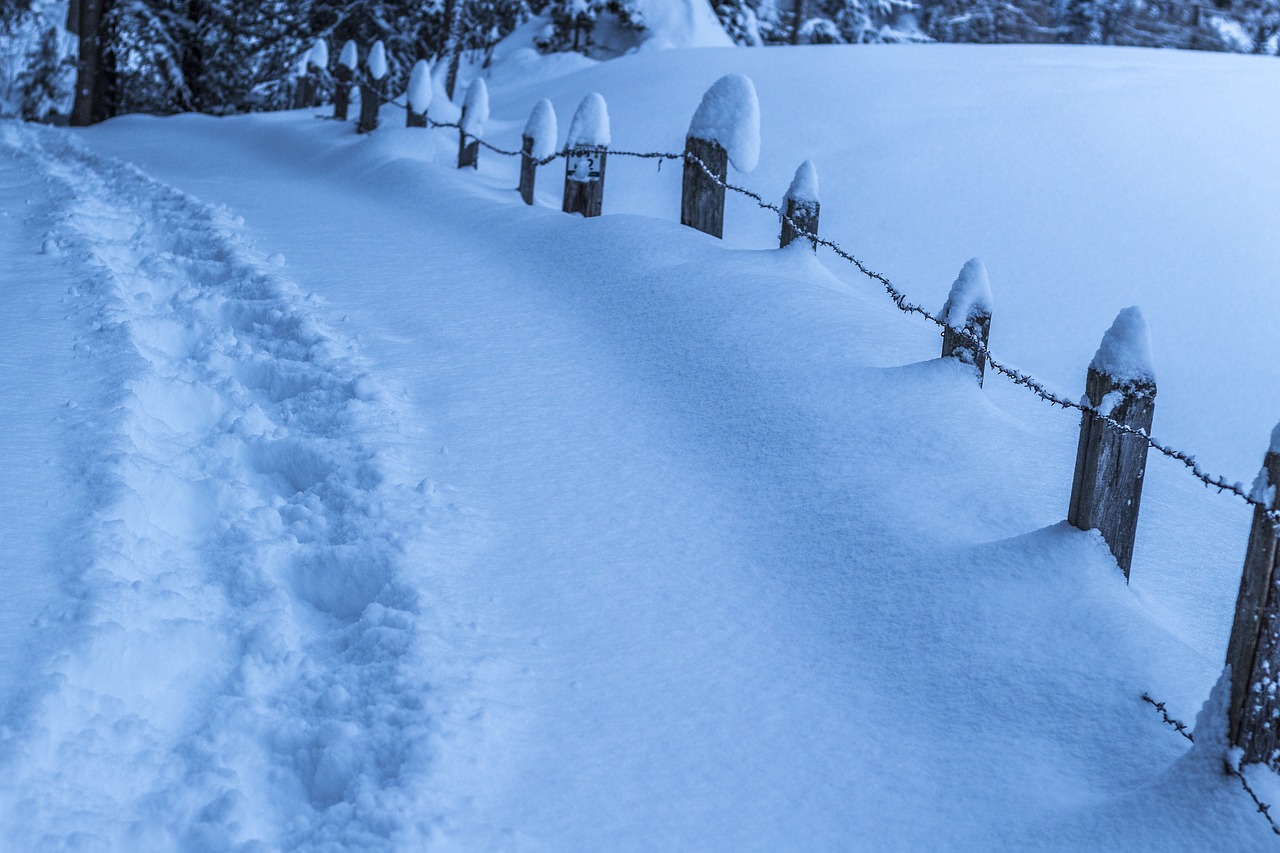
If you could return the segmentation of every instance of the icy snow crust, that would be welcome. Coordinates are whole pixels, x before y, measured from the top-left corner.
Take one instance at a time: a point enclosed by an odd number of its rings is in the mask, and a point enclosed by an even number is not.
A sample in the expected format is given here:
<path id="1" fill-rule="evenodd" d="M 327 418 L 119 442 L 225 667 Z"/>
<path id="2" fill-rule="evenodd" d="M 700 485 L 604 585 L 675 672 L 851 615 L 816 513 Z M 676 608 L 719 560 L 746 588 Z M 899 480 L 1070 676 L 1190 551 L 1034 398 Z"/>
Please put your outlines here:
<path id="1" fill-rule="evenodd" d="M 464 110 L 462 124 L 463 133 L 473 136 L 481 136 L 484 131 L 484 126 L 489 116 L 489 102 L 487 86 L 483 78 L 478 78 L 473 81 L 468 89 L 464 104 Z"/>
<path id="2" fill-rule="evenodd" d="M 1119 383 L 1138 383 L 1155 384 L 1149 329 L 1141 311 L 1136 305 L 1121 311 L 1105 334 L 1090 364 L 1093 369 L 1111 376 Z"/>
<path id="3" fill-rule="evenodd" d="M 952 286 L 947 300 L 943 307 L 942 318 L 952 329 L 964 330 L 971 318 L 979 316 L 991 317 L 993 300 L 987 272 L 984 263 L 978 258 L 971 258 L 962 268 Z"/>
<path id="4" fill-rule="evenodd" d="M 737 73 L 723 76 L 708 89 L 692 119 L 687 132 L 687 136 L 717 142 L 725 149 L 733 166 L 741 172 L 751 172 L 757 164 L 760 150 L 760 109 L 754 84 L 749 78 Z"/>
<path id="5" fill-rule="evenodd" d="M 610 127 L 607 107 L 604 97 L 598 93 L 591 93 L 584 98 L 578 107 L 572 120 L 567 137 L 566 146 L 570 148 L 579 147 L 607 147 L 610 143 Z"/>
<path id="6" fill-rule="evenodd" d="M 416 113 L 420 115 L 427 112 L 432 101 L 433 91 L 430 66 L 426 61 L 421 59 L 416 62 L 411 71 L 407 94 L 409 106 Z"/>
<path id="7" fill-rule="evenodd" d="M 816 168 L 811 160 L 805 160 L 797 169 L 786 194 L 784 198 L 806 204 L 820 204 L 818 179 Z"/>
<path id="8" fill-rule="evenodd" d="M 817 255 L 776 251 L 777 220 L 731 194 L 724 242 L 678 226 L 680 171 L 618 157 L 609 170 L 611 214 L 587 222 L 514 197 L 518 158 L 483 157 L 478 173 L 456 173 L 457 135 L 394 127 L 371 134 L 299 114 L 121 119 L 75 134 L 5 125 L 0 157 L 5 441 L 16 473 L 0 480 L 1 654 L 19 666 L 0 670 L 0 837 L 17 849 L 159 849 L 750 850 L 1266 850 L 1275 840 L 1238 784 L 1159 721 L 1143 690 L 1189 723 L 1220 676 L 1250 514 L 1155 458 L 1148 467 L 1132 587 L 1096 536 L 1061 525 L 1080 422 L 1011 387 L 938 360 L 937 329 L 898 313 L 876 286 Z M 824 227 L 923 304 L 941 305 L 960 258 L 1000 259 L 1000 352 L 1071 395 L 1118 306 L 1146 305 L 1162 367 L 1161 438 L 1214 459 L 1213 470 L 1253 473 L 1279 407 L 1280 365 L 1267 358 L 1280 296 L 1271 285 L 1280 172 L 1265 125 L 1280 88 L 1269 61 L 1173 52 L 956 46 L 644 53 L 534 85 L 494 67 L 492 142 L 514 150 L 530 107 L 544 96 L 566 115 L 591 91 L 607 96 L 617 148 L 676 152 L 703 90 L 731 67 L 756 79 L 769 119 L 753 190 L 777 198 L 803 155 L 823 163 Z M 875 80 L 833 102 L 812 98 L 813 79 Z M 66 137 L 139 162 L 149 178 L 73 150 Z M 1234 251 L 1198 254 L 1207 231 Z M 1272 803 L 1273 776 L 1245 771 Z"/>
<path id="9" fill-rule="evenodd" d="M 523 135 L 533 140 L 532 156 L 537 159 L 544 159 L 557 151 L 556 142 L 558 133 L 556 112 L 551 102 L 546 99 L 541 99 L 534 107 L 530 114 L 524 130 Z"/>

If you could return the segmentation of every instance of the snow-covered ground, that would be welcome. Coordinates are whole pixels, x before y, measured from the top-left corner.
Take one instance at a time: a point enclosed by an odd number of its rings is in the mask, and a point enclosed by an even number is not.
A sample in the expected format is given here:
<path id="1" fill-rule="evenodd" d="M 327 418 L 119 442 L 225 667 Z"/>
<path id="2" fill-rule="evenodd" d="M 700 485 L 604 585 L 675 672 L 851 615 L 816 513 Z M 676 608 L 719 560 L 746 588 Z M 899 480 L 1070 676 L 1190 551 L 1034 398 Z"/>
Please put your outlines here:
<path id="1" fill-rule="evenodd" d="M 1255 850 L 1276 843 L 1269 827 L 1209 750 L 1192 751 L 1139 697 L 1146 690 L 1190 722 L 1221 670 L 1249 517 L 1243 504 L 1207 492 L 1171 463 L 1151 458 L 1130 587 L 1097 536 L 1064 526 L 1078 421 L 992 376 L 982 390 L 960 364 L 937 361 L 938 331 L 898 313 L 875 284 L 800 245 L 778 252 L 776 220 L 731 197 L 724 243 L 677 225 L 679 168 L 611 157 L 601 219 L 561 215 L 556 167 L 541 170 L 539 208 L 518 203 L 514 164 L 482 151 L 480 174 L 452 169 L 456 137 L 406 128 L 390 107 L 373 137 L 304 112 L 223 119 L 129 117 L 77 134 L 11 124 L 0 127 L 0 197 L 8 459 L 0 531 L 4 575 L 0 833 L 13 849 L 968 849 Z M 759 167 L 740 181 L 780 200 L 801 160 L 814 160 L 823 190 L 822 229 L 934 309 L 968 257 L 984 258 L 994 293 L 993 349 L 1072 396 L 1115 313 L 1138 303 L 1150 322 L 1158 380 L 1155 433 L 1233 479 L 1250 480 L 1280 408 L 1280 367 L 1269 355 L 1280 165 L 1270 153 L 1280 81 L 1270 60 L 1142 50 L 936 47 L 651 51 L 549 79 L 497 67 L 486 136 L 511 148 L 538 98 L 551 98 L 563 129 L 586 93 L 605 95 L 615 149 L 676 151 L 704 89 L 735 70 L 754 79 L 764 122 Z M 1253 773 L 1261 793 L 1280 793 L 1267 773 Z"/>

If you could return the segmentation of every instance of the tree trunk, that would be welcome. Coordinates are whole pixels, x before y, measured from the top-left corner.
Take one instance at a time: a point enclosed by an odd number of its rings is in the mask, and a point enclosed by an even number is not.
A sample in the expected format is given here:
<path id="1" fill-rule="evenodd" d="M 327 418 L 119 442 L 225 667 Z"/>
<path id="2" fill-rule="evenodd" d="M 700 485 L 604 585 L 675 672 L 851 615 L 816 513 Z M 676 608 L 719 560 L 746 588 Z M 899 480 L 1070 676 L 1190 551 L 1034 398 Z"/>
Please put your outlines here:
<path id="1" fill-rule="evenodd" d="M 106 19 L 112 0 L 71 0 L 78 4 L 77 24 L 79 32 L 79 54 L 75 98 L 70 124 L 74 126 L 87 126 L 109 118 L 113 112 L 113 73 L 104 50 L 106 39 Z"/>
<path id="2" fill-rule="evenodd" d="M 445 46 L 445 53 L 449 58 L 449 64 L 445 84 L 446 95 L 451 102 L 454 97 L 461 56 L 461 30 L 464 0 L 446 0 L 445 7 L 445 17 L 447 28 L 447 34 Z"/>

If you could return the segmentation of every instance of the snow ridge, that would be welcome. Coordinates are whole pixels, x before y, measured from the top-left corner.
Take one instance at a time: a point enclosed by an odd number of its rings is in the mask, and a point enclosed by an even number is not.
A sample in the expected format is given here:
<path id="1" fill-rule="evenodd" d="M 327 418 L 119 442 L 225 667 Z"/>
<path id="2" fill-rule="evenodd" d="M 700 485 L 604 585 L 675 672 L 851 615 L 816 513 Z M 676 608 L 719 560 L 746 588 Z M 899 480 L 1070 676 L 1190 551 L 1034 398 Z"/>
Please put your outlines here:
<path id="1" fill-rule="evenodd" d="M 402 482 L 393 448 L 399 415 L 348 344 L 317 321 L 317 304 L 239 242 L 234 219 L 116 162 L 89 155 L 58 132 L 6 124 L 0 142 L 62 187 L 70 202 L 52 240 L 87 271 L 81 298 L 97 329 L 79 345 L 120 382 L 110 417 L 88 424 L 98 457 L 85 462 L 94 504 L 84 531 L 89 556 L 66 582 L 85 604 L 59 618 L 75 641 L 48 665 L 32 709 L 7 715 L 0 731 L 0 834 L 21 849 L 168 849 L 420 847 L 448 807 L 425 788 L 445 701 L 432 687 L 453 678 L 423 661 L 422 605 L 404 573 L 423 559 L 416 532 L 425 529 L 433 489 Z"/>

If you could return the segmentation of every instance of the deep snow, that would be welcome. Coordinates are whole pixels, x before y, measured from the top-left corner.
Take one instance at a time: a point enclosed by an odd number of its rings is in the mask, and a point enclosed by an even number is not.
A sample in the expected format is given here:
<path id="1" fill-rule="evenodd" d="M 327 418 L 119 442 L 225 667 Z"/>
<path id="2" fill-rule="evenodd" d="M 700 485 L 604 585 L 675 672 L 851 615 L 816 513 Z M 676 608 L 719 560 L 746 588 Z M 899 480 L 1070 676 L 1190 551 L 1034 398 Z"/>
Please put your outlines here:
<path id="1" fill-rule="evenodd" d="M 1275 839 L 1236 782 L 1216 769 L 1211 737 L 1193 751 L 1139 697 L 1146 690 L 1190 722 L 1219 677 L 1249 514 L 1157 458 L 1150 463 L 1131 587 L 1096 536 L 1063 526 L 1078 422 L 999 381 L 979 389 L 963 366 L 937 361 L 938 331 L 900 315 L 875 286 L 800 246 L 775 251 L 777 221 L 735 198 L 724 243 L 675 224 L 680 170 L 611 158 L 606 217 L 565 217 L 543 176 L 543 205 L 528 210 L 513 191 L 516 164 L 482 152 L 479 174 L 455 170 L 456 135 L 388 126 L 367 138 L 302 112 L 241 118 L 124 118 L 82 134 L 4 127 L 2 208 L 23 225 L 4 232 L 9 318 L 48 364 L 9 355 L 43 392 L 4 411 L 52 463 L 32 475 L 52 507 L 43 513 L 12 486 L 4 538 L 28 545 L 6 572 L 22 579 L 28 608 L 5 610 L 4 642 L 32 649 L 29 670 L 5 682 L 0 828 L 22 847 L 373 847 L 471 849 L 1266 849 Z M 730 70 L 751 74 L 760 93 L 763 146 L 752 186 L 775 198 L 803 157 L 824 163 L 823 230 L 867 257 L 925 305 L 940 304 L 960 260 L 981 252 L 996 281 L 995 349 L 1077 396 L 1088 360 L 1116 309 L 1138 302 L 1150 318 L 1161 383 L 1155 431 L 1245 475 L 1255 470 L 1275 413 L 1244 423 L 1269 401 L 1242 373 L 1205 373 L 1245 359 L 1265 379 L 1278 370 L 1249 346 L 1269 329 L 1265 278 L 1223 277 L 1234 289 L 1202 293 L 1208 269 L 1267 270 L 1274 225 L 1260 191 L 1280 184 L 1280 166 L 1258 158 L 1230 205 L 1212 192 L 1242 168 L 1231 154 L 1266 147 L 1250 135 L 1280 86 L 1258 60 L 1112 49 L 855 49 L 646 53 L 534 84 L 496 69 L 488 137 L 513 148 L 532 104 L 545 95 L 563 112 L 597 89 L 608 98 L 615 146 L 676 151 L 703 90 Z M 1166 242 L 1192 226 L 1234 239 L 1204 256 Z M 1177 333 L 1218 317 L 1231 334 L 1218 349 Z M 808 95 L 822 76 L 851 83 L 837 109 Z M 137 162 L 149 178 L 76 147 Z M 64 397 L 86 400 L 60 426 Z"/>

